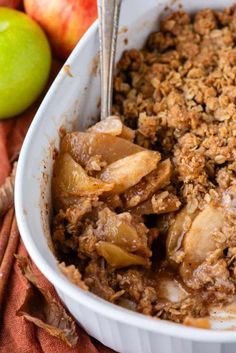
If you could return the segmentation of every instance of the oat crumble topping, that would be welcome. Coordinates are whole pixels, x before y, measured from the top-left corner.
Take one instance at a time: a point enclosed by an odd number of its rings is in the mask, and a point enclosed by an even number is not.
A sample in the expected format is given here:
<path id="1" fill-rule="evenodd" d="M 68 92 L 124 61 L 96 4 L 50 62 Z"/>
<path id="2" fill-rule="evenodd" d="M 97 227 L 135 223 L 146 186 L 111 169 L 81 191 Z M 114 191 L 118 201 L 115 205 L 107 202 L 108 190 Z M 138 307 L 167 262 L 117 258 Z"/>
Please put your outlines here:
<path id="1" fill-rule="evenodd" d="M 52 186 L 54 213 L 52 228 L 52 237 L 57 255 L 64 273 L 81 287 L 86 288 L 105 299 L 132 310 L 160 318 L 182 323 L 209 326 L 204 319 L 195 319 L 207 316 L 211 305 L 225 305 L 234 299 L 236 287 L 236 33 L 236 6 L 219 11 L 204 9 L 191 17 L 183 11 L 172 13 L 161 22 L 160 31 L 150 34 L 143 49 L 125 51 L 117 66 L 114 88 L 113 116 L 93 126 L 86 132 L 68 133 L 62 138 L 60 152 L 55 162 Z M 166 282 L 178 285 L 179 299 L 172 300 L 163 288 Z"/>

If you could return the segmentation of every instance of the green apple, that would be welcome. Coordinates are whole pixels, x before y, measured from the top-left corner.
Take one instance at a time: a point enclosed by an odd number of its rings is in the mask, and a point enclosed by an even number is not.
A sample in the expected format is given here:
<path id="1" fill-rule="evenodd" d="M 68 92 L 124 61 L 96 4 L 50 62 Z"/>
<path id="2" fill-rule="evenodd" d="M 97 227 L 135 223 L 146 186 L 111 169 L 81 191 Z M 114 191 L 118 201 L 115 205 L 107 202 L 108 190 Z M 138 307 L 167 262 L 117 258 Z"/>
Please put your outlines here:
<path id="1" fill-rule="evenodd" d="M 35 101 L 42 91 L 47 81 L 50 72 L 51 60 L 51 51 L 46 37 L 39 25 L 22 12 L 3 7 L 0 7 L 0 119 L 9 118 L 21 113 Z"/>

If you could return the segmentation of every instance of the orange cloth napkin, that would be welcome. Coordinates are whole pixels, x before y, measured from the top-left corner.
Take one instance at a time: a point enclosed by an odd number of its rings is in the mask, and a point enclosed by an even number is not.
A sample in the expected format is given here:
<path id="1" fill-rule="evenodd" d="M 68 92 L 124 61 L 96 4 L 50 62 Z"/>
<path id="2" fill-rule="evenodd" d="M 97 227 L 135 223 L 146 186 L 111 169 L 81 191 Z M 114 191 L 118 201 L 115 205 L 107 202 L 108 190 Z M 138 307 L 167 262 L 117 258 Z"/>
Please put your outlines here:
<path id="1" fill-rule="evenodd" d="M 72 349 L 58 339 L 51 336 L 42 329 L 27 321 L 22 317 L 16 316 L 16 312 L 23 302 L 26 293 L 27 283 L 16 263 L 14 256 L 15 253 L 25 256 L 28 256 L 19 236 L 13 207 L 0 219 L 0 353 L 67 353 L 110 353 L 114 352 L 88 336 L 82 328 L 77 325 L 77 330 L 79 338 L 76 347 Z M 1 186 L 5 179 L 10 173 L 12 168 L 12 162 L 17 159 L 25 135 L 37 109 L 37 103 L 24 114 L 16 118 L 0 122 L 0 184 Z M 50 292 L 55 299 L 59 301 L 56 293 L 53 287 L 33 264 L 33 269 L 37 277 L 39 285 Z M 58 71 L 59 64 L 54 62 L 52 72 L 52 79 Z"/>

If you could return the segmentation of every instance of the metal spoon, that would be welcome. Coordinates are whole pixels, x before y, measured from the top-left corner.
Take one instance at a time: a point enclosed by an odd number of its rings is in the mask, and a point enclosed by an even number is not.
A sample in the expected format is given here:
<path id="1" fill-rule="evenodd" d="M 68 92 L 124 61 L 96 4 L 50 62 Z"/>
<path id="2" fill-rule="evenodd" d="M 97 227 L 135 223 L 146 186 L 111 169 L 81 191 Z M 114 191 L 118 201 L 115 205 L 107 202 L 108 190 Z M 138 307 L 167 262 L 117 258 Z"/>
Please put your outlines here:
<path id="1" fill-rule="evenodd" d="M 112 102 L 113 80 L 114 63 L 115 59 L 117 36 L 121 3 L 122 0 L 97 0 L 98 11 L 99 25 L 100 51 L 101 85 L 101 121 L 110 115 L 111 115 Z"/>

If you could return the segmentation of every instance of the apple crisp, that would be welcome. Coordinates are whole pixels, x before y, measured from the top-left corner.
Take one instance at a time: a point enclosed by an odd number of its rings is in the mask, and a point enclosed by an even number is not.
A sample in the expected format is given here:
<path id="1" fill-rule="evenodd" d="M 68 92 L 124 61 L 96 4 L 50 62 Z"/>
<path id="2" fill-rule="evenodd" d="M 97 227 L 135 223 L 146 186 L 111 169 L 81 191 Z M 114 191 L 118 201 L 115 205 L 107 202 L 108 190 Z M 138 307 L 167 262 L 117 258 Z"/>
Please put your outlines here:
<path id="1" fill-rule="evenodd" d="M 113 115 L 91 127 L 85 132 L 64 133 L 61 139 L 60 151 L 55 161 L 52 183 L 54 214 L 52 224 L 52 237 L 56 254 L 64 273 L 82 288 L 87 289 L 109 301 L 138 312 L 160 318 L 188 324 L 199 318 L 207 316 L 212 305 L 221 307 L 234 299 L 236 287 L 236 78 L 236 6 L 221 11 L 203 10 L 192 16 L 184 12 L 174 12 L 161 21 L 159 31 L 150 35 L 143 49 L 125 51 L 118 64 L 114 84 Z"/>

